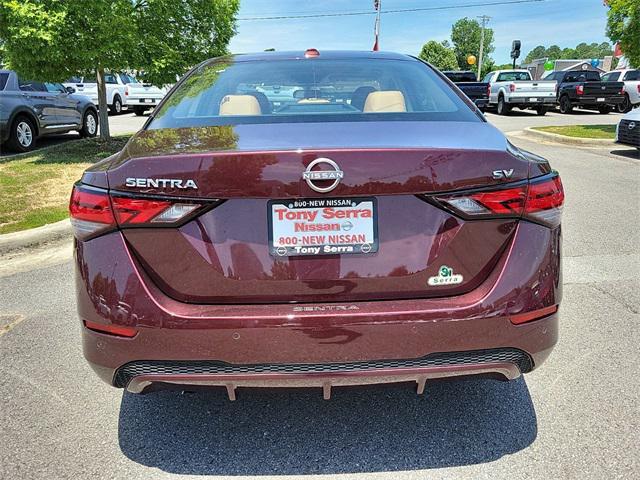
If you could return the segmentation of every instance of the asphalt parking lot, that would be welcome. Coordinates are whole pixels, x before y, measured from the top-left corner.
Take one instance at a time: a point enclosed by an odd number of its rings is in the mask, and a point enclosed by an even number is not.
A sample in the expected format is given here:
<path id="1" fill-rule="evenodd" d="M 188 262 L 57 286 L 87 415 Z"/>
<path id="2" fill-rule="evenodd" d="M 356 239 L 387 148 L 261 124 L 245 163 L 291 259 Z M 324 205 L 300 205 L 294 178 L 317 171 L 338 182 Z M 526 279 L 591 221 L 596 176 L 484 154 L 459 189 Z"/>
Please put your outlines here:
<path id="1" fill-rule="evenodd" d="M 640 162 L 637 151 L 617 146 L 606 148 L 577 148 L 548 143 L 535 143 L 517 134 L 524 126 L 575 123 L 616 123 L 618 114 L 537 115 L 519 111 L 510 117 L 487 116 L 518 145 L 550 159 L 563 178 L 567 198 L 563 220 L 564 299 L 562 304 L 560 342 L 545 365 L 521 379 L 508 383 L 472 380 L 428 384 L 425 395 L 418 396 L 406 385 L 335 390 L 331 401 L 323 401 L 321 391 L 240 391 L 238 401 L 231 403 L 221 391 L 187 394 L 172 391 L 137 397 L 100 383 L 82 359 L 73 290 L 73 275 L 69 244 L 53 245 L 5 258 L 0 265 L 0 478 L 170 478 L 204 476 L 208 478 L 467 479 L 627 479 L 637 477 L 640 471 L 637 446 L 640 441 L 640 362 L 637 355 L 640 342 L 640 230 L 638 222 Z M 138 127 L 144 120 L 130 114 L 112 118 L 112 130 Z"/>

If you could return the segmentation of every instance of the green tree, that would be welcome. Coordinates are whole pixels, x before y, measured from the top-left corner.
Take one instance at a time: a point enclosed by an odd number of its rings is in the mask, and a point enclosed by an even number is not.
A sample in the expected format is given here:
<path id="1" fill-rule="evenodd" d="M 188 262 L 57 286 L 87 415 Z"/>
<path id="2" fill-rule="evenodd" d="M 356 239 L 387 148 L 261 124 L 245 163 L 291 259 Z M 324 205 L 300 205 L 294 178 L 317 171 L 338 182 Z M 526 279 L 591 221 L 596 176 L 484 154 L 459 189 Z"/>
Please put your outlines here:
<path id="1" fill-rule="evenodd" d="M 602 57 L 613 55 L 613 49 L 610 43 L 608 42 L 603 42 L 599 45 L 598 45 L 596 53 L 595 58 L 604 58 Z"/>
<path id="2" fill-rule="evenodd" d="M 562 55 L 562 51 L 558 45 L 553 45 L 548 48 L 546 52 L 546 56 L 551 60 L 555 60 L 560 59 Z"/>
<path id="3" fill-rule="evenodd" d="M 479 55 L 481 35 L 481 29 L 480 24 L 475 20 L 466 17 L 457 21 L 452 27 L 451 39 L 454 46 L 454 50 L 459 68 L 466 70 L 471 68 L 477 72 L 477 65 L 470 67 L 467 63 L 467 56 L 472 55 L 479 59 Z M 493 45 L 494 34 L 492 28 L 485 28 L 484 40 L 483 61 L 488 63 L 492 62 L 490 55 L 495 49 Z"/>
<path id="4" fill-rule="evenodd" d="M 542 46 L 543 45 L 538 45 L 533 49 L 529 52 L 525 58 L 525 63 L 528 63 L 534 60 L 547 57 L 546 56 L 546 47 Z"/>
<path id="5" fill-rule="evenodd" d="M 424 44 L 419 55 L 420 58 L 441 70 L 457 70 L 458 65 L 454 51 L 443 44 L 433 40 L 432 40 Z"/>
<path id="6" fill-rule="evenodd" d="M 172 83 L 190 67 L 204 59 L 226 53 L 228 43 L 235 32 L 235 16 L 239 7 L 239 0 L 96 0 L 86 1 L 64 0 L 0 0 L 0 41 L 4 46 L 5 61 L 22 75 L 38 80 L 63 81 L 70 76 L 79 74 L 96 76 L 98 85 L 101 138 L 108 139 L 109 134 L 104 76 L 105 71 L 137 70 L 144 72 L 145 79 L 157 84 Z"/>
<path id="7" fill-rule="evenodd" d="M 607 0 L 609 6 L 607 28 L 607 34 L 614 43 L 619 43 L 624 54 L 631 64 L 637 67 L 640 66 L 640 1 L 636 0 Z"/>

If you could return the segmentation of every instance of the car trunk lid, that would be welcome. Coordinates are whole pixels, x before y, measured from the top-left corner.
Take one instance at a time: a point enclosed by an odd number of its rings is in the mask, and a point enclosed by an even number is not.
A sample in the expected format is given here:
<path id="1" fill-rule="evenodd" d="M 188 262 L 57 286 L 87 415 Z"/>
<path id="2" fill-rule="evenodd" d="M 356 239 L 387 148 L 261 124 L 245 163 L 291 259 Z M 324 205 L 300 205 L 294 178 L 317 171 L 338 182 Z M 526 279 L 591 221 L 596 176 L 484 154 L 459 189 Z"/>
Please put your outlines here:
<path id="1" fill-rule="evenodd" d="M 122 230 L 133 254 L 144 271 L 168 295 L 185 302 L 212 303 L 341 302 L 377 299 L 421 298 L 462 294 L 478 286 L 491 272 L 501 254 L 508 248 L 518 222 L 513 218 L 467 221 L 427 201 L 432 194 L 468 189 L 494 187 L 504 182 L 528 179 L 530 162 L 508 152 L 505 138 L 487 123 L 425 122 L 395 122 L 365 123 L 341 123 L 229 126 L 145 131 L 135 136 L 108 171 L 109 185 L 115 195 L 159 195 L 205 202 L 222 199 L 214 208 L 175 228 L 132 228 Z M 375 249 L 357 254 L 281 255 L 273 248 L 273 204 L 291 208 L 299 200 L 349 200 L 360 205 L 375 205 Z M 326 194 L 314 190 L 302 175 L 317 158 L 327 158 L 336 163 L 344 174 L 335 188 Z M 445 266 L 456 276 L 453 283 L 433 283 Z M 329 233 L 312 231 L 304 235 L 317 238 L 318 245 L 328 242 Z M 359 228 L 356 219 L 339 219 L 340 229 L 349 220 L 353 229 Z M 471 139 L 482 138 L 483 149 L 477 148 Z M 168 182 L 157 183 L 158 179 L 179 180 L 180 184 Z M 190 179 L 198 188 L 184 187 Z M 322 187 L 334 181 L 317 181 Z"/>

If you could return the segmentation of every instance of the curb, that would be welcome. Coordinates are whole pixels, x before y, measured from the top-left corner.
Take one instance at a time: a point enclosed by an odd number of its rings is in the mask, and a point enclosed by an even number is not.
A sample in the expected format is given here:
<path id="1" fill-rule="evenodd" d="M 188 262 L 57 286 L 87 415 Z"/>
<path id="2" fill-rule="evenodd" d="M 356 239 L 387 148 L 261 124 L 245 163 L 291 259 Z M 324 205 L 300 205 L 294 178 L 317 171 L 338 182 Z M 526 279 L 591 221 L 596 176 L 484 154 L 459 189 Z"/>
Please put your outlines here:
<path id="1" fill-rule="evenodd" d="M 55 223 L 22 231 L 0 235 L 0 256 L 4 255 L 10 252 L 43 244 L 59 240 L 68 239 L 72 238 L 72 229 L 69 218 Z"/>
<path id="2" fill-rule="evenodd" d="M 526 127 L 522 132 L 527 136 L 532 138 L 545 140 L 568 145 L 606 147 L 615 145 L 615 141 L 608 139 L 596 139 L 573 137 L 537 130 L 532 127 Z"/>

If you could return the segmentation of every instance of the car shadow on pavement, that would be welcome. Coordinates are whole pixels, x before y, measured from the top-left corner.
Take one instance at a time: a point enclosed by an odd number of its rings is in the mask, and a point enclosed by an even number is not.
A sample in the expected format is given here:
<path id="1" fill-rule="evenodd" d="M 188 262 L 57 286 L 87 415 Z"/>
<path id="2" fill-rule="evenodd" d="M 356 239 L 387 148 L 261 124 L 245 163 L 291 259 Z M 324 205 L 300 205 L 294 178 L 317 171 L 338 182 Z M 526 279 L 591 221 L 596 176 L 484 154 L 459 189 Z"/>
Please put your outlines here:
<path id="1" fill-rule="evenodd" d="M 424 396 L 415 395 L 415 386 L 399 385 L 335 388 L 330 401 L 324 401 L 320 390 L 238 389 L 238 401 L 228 402 L 225 390 L 202 391 L 193 393 L 159 392 L 146 395 L 123 394 L 119 420 L 119 442 L 122 452 L 133 461 L 172 473 L 208 475 L 297 475 L 400 471 L 447 467 L 489 462 L 523 449 L 533 443 L 537 434 L 536 414 L 524 378 L 509 382 L 471 379 L 428 384 Z"/>
<path id="2" fill-rule="evenodd" d="M 627 148 L 629 149 L 624 149 L 620 148 L 620 149 L 611 150 L 610 153 L 617 156 L 624 157 L 636 160 L 640 160 L 640 150 L 635 149 L 632 147 Z"/>

